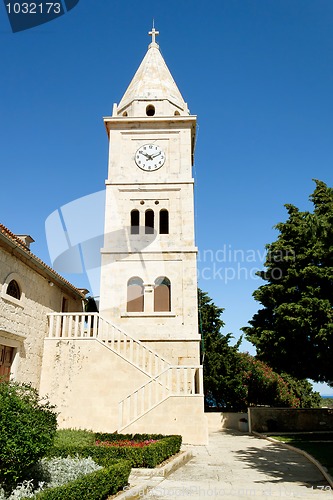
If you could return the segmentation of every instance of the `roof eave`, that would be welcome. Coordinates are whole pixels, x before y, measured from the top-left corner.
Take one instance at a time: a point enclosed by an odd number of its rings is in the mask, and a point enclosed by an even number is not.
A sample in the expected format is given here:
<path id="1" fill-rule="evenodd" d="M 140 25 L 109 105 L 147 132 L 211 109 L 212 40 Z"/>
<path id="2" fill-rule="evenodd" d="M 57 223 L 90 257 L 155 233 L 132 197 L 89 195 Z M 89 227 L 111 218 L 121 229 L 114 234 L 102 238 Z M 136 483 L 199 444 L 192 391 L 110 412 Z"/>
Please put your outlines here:
<path id="1" fill-rule="evenodd" d="M 8 237 L 0 231 L 0 243 L 10 249 L 17 254 L 22 257 L 31 268 L 35 267 L 38 272 L 44 277 L 57 284 L 61 288 L 65 289 L 76 296 L 76 298 L 84 299 L 85 298 L 84 294 L 79 291 L 76 287 L 66 280 L 54 270 L 48 266 L 40 259 L 28 250 L 22 247 L 12 239 Z"/>

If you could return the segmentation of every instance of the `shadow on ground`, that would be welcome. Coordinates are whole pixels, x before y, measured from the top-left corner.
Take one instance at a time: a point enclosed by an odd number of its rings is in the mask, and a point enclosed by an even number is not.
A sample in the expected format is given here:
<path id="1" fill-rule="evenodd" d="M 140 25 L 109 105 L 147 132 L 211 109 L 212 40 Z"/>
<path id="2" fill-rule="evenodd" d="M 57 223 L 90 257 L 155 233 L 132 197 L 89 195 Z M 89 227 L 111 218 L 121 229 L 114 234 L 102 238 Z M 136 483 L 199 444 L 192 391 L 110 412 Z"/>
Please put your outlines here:
<path id="1" fill-rule="evenodd" d="M 269 477 L 269 481 L 273 483 L 292 483 L 297 482 L 303 484 L 308 487 L 315 487 L 328 485 L 325 479 L 315 465 L 311 464 L 303 455 L 285 448 L 281 445 L 266 441 L 264 446 L 255 446 L 259 438 L 249 435 L 248 439 L 253 442 L 253 446 L 248 444 L 245 449 L 235 449 L 233 452 L 236 460 L 240 461 L 243 468 L 254 468 Z M 235 430 L 222 430 L 223 434 L 238 437 L 246 436 L 244 434 Z M 257 483 L 263 483 L 268 480 L 258 480 Z"/>

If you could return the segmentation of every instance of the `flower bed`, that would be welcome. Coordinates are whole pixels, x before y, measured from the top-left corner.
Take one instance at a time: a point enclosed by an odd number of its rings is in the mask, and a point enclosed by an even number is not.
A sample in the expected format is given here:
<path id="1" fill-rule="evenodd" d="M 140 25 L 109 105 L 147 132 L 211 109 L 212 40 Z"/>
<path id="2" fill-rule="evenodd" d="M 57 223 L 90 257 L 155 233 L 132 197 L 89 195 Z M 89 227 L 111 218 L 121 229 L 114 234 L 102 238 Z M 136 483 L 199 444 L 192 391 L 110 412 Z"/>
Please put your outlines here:
<path id="1" fill-rule="evenodd" d="M 53 486 L 38 492 L 38 484 L 43 484 L 43 477 L 35 477 L 24 481 L 11 498 L 24 499 L 33 498 L 37 500 L 90 500 L 100 500 L 115 493 L 127 485 L 131 467 L 146 467 L 151 468 L 155 467 L 173 455 L 179 452 L 182 440 L 181 436 L 147 435 L 128 435 L 101 433 L 94 433 L 90 431 L 76 430 L 68 430 L 58 431 L 53 448 L 48 452 L 48 457 L 42 461 L 60 465 L 54 476 L 63 476 L 62 470 L 63 466 L 68 469 L 67 473 L 74 472 L 66 478 L 70 481 L 65 484 L 46 481 Z M 73 462 L 86 458 L 102 467 L 79 477 L 75 476 L 74 467 L 68 457 L 76 457 Z M 81 472 L 88 472 L 87 465 L 80 464 Z M 0 500 L 6 497 L 0 492 Z M 56 456 L 54 460 L 49 459 Z"/>
<path id="2" fill-rule="evenodd" d="M 87 433 L 88 437 L 80 435 L 80 439 L 75 442 L 75 431 L 72 431 L 72 435 L 71 439 L 63 440 L 58 440 L 53 448 L 49 451 L 49 456 L 60 456 L 65 457 L 78 455 L 82 457 L 90 457 L 100 465 L 106 466 L 111 459 L 125 459 L 129 461 L 132 467 L 142 467 L 153 468 L 171 456 L 179 452 L 182 440 L 181 436 L 176 436 L 150 435 L 146 434 L 142 435 L 128 435 L 101 433 Z M 106 445 L 96 445 L 97 441 L 99 443 L 109 443 Z"/>
<path id="3" fill-rule="evenodd" d="M 151 439 L 149 440 L 140 441 L 128 440 L 106 441 L 96 440 L 95 443 L 96 446 L 120 447 L 137 447 L 142 448 L 151 444 L 158 442 L 158 440 Z"/>

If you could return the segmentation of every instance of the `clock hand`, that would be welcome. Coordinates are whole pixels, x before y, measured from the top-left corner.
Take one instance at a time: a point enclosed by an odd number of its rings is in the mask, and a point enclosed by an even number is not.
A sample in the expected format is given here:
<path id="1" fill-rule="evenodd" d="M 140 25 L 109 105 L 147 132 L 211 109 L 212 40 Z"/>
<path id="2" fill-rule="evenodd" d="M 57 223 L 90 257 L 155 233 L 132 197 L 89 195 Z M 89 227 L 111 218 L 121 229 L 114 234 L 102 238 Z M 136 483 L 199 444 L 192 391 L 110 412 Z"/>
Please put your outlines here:
<path id="1" fill-rule="evenodd" d="M 156 157 L 161 154 L 161 151 L 151 156 L 152 159 Z"/>
<path id="2" fill-rule="evenodd" d="M 151 159 L 151 155 L 148 154 L 142 151 L 141 154 L 145 156 L 146 158 Z"/>

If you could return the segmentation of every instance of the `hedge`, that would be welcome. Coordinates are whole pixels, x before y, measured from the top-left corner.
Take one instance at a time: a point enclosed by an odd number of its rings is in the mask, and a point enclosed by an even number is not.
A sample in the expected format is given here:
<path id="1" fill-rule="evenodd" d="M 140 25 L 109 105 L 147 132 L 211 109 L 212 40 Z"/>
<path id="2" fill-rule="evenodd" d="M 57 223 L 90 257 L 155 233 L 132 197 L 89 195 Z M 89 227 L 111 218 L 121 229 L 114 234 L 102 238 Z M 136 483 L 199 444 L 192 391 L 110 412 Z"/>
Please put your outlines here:
<path id="1" fill-rule="evenodd" d="M 109 459 L 109 466 L 81 477 L 76 480 L 59 487 L 51 488 L 36 494 L 34 498 L 37 500 L 101 500 L 107 499 L 108 496 L 116 493 L 127 485 L 131 467 L 130 462 L 125 460 L 112 460 L 113 464 Z"/>
<path id="2" fill-rule="evenodd" d="M 97 433 L 94 438 L 104 441 L 112 441 L 127 440 L 142 441 L 152 439 L 158 439 L 158 442 L 149 445 L 141 448 L 126 446 L 119 447 L 97 446 L 75 446 L 75 444 L 54 446 L 49 452 L 47 456 L 56 456 L 61 457 L 74 456 L 91 457 L 95 462 L 104 467 L 107 467 L 111 459 L 125 459 L 129 461 L 132 467 L 140 467 L 153 468 L 174 454 L 179 452 L 181 445 L 182 437 L 177 435 L 171 436 L 140 434 L 129 435 Z"/>
<path id="3" fill-rule="evenodd" d="M 159 434 L 125 434 L 109 433 L 105 433 L 97 432 L 94 434 L 95 440 L 106 441 L 120 441 L 124 440 L 135 441 L 140 442 L 148 440 L 158 440 L 163 439 L 170 436 Z"/>

